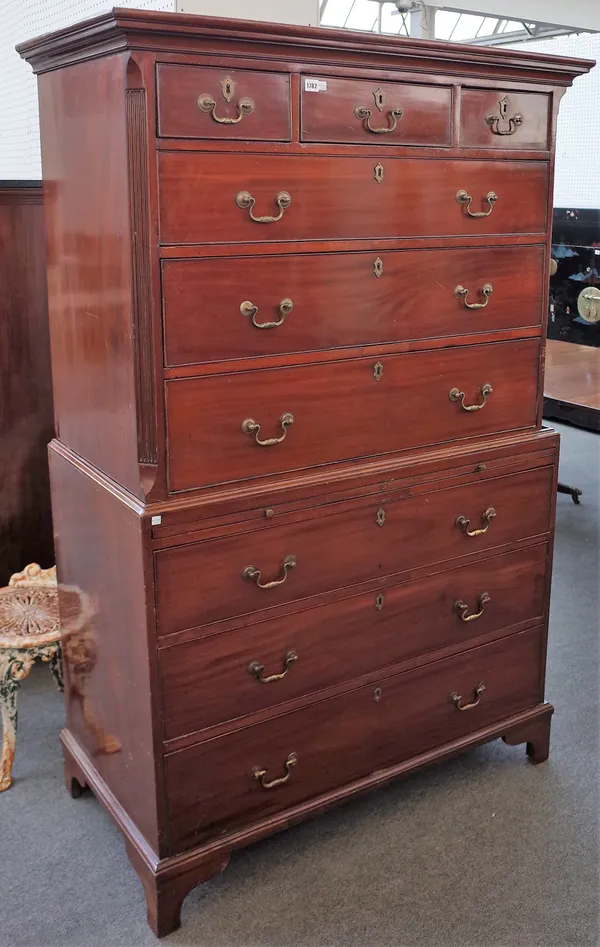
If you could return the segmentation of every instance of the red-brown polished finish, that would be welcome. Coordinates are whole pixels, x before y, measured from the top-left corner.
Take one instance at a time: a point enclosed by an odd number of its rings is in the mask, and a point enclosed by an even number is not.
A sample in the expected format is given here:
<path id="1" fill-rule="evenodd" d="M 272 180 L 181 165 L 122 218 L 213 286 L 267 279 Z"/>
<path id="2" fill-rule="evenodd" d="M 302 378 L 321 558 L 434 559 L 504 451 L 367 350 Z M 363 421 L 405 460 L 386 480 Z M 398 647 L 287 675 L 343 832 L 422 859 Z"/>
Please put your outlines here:
<path id="1" fill-rule="evenodd" d="M 216 633 L 201 639 L 165 647 L 160 654 L 164 731 L 167 740 L 334 686 L 343 677 L 348 679 L 451 647 L 463 649 L 473 638 L 492 636 L 523 622 L 539 621 L 543 617 L 547 546 L 539 545 L 460 566 L 421 579 L 358 594 L 315 608 L 302 608 L 290 615 L 271 619 L 224 634 Z M 296 655 L 283 679 L 262 684 L 248 667 L 255 661 L 264 666 L 263 678 L 281 673 L 290 652 Z M 455 604 L 463 601 L 469 608 L 466 622 Z M 480 618 L 471 618 L 481 610 L 481 598 L 486 592 L 489 599 Z M 338 627 L 345 627 L 344 643 L 340 649 Z M 218 632 L 219 626 L 204 629 Z"/>
<path id="2" fill-rule="evenodd" d="M 532 339 L 495 345 L 459 347 L 393 356 L 363 358 L 286 369 L 264 369 L 256 372 L 171 381 L 166 386 L 167 431 L 170 446 L 169 481 L 171 491 L 187 490 L 210 484 L 319 465 L 347 459 L 535 426 L 538 394 L 539 340 Z M 288 411 L 294 419 L 280 443 L 262 447 L 256 440 L 282 437 L 281 417 Z M 242 424 L 249 417 L 261 425 L 258 435 L 243 433 Z M 454 388 L 464 393 L 464 407 L 448 395 Z M 486 384 L 493 389 L 486 399 L 483 389 Z M 481 410 L 464 410 L 482 405 Z"/>
<path id="3" fill-rule="evenodd" d="M 428 85 L 376 82 L 372 80 L 342 79 L 327 76 L 317 79 L 327 87 L 312 92 L 311 76 L 303 76 L 301 99 L 301 139 L 306 141 L 325 142 L 360 143 L 372 146 L 407 144 L 426 145 L 450 145 L 451 139 L 452 89 Z"/>
<path id="4" fill-rule="evenodd" d="M 421 160 L 386 157 L 346 157 L 257 155 L 215 155 L 168 151 L 159 153 L 159 176 L 161 239 L 162 244 L 193 244 L 288 240 L 328 240 L 375 237 L 386 239 L 417 236 L 545 233 L 547 225 L 548 169 L 544 162 L 512 161 L 493 162 L 432 159 L 427 162 L 427 175 Z M 274 223 L 255 223 L 248 210 L 235 204 L 238 193 L 249 192 L 255 200 L 254 215 L 276 217 L 279 213 L 275 198 L 284 191 L 291 196 L 291 204 Z M 463 189 L 471 196 L 473 213 L 489 213 L 486 196 L 493 191 L 499 197 L 488 216 L 474 218 L 456 198 Z M 383 181 L 377 181 L 374 171 L 379 163 L 383 168 Z"/>
<path id="5" fill-rule="evenodd" d="M 229 70 L 224 77 L 222 69 L 171 65 L 163 63 L 157 67 L 158 135 L 166 137 L 287 141 L 291 135 L 290 74 L 265 73 Z M 215 104 L 201 107 L 203 99 L 209 99 Z M 231 86 L 223 86 L 228 80 Z"/>
<path id="6" fill-rule="evenodd" d="M 187 891 L 223 869 L 233 851 L 390 780 L 490 740 L 524 743 L 534 763 L 547 758 L 551 707 L 543 698 L 558 442 L 556 434 L 539 430 L 555 124 L 559 99 L 568 85 L 592 64 L 506 50 L 118 9 L 19 48 L 39 74 L 57 438 L 50 447 L 59 581 L 80 589 L 88 611 L 86 631 L 67 657 L 67 727 L 62 736 L 69 790 L 89 785 L 117 823 L 145 890 L 150 925 L 159 937 L 176 929 Z"/>
<path id="7" fill-rule="evenodd" d="M 6 585 L 11 575 L 33 560 L 46 568 L 54 564 L 47 454 L 47 444 L 52 436 L 53 416 L 49 339 L 48 334 L 43 205 L 41 181 L 0 182 L 0 537 L 0 585 Z"/>
<path id="8" fill-rule="evenodd" d="M 425 751 L 438 744 L 442 732 L 446 742 L 536 705 L 542 698 L 540 663 L 543 635 L 538 628 L 393 677 L 382 676 L 374 686 L 370 684 L 339 697 L 315 702 L 305 709 L 279 717 L 259 726 L 238 729 L 229 736 L 166 756 L 166 785 L 172 849 L 179 852 L 211 835 L 252 822 L 383 767 Z M 255 766 L 267 770 L 269 780 L 285 775 L 285 762 L 292 752 L 298 759 L 286 784 L 266 791 L 253 777 Z M 468 705 L 481 682 L 486 685 L 478 706 L 461 713 L 450 695 L 457 694 Z"/>
<path id="9" fill-rule="evenodd" d="M 516 150 L 529 149 L 541 151 L 550 148 L 550 100 L 548 94 L 512 93 L 505 96 L 496 90 L 463 89 L 461 96 L 460 142 L 463 147 L 479 147 Z"/>
<path id="10" fill-rule="evenodd" d="M 482 480 L 476 475 L 460 485 L 444 489 L 441 482 L 413 486 L 409 493 L 331 504 L 302 514 L 278 515 L 247 531 L 186 546 L 181 545 L 155 553 L 159 633 L 164 634 L 274 606 L 382 576 L 398 574 L 406 569 L 476 553 L 545 533 L 549 530 L 552 495 L 552 468 L 548 467 Z M 245 567 L 252 564 L 261 570 L 264 582 L 280 578 L 285 557 L 295 555 L 297 562 L 282 584 L 265 590 L 243 576 Z M 484 535 L 467 536 L 455 521 L 465 515 L 471 522 L 470 531 L 483 527 L 482 516 L 491 507 L 497 512 Z M 341 555 L 340 550 L 352 549 L 352 555 Z"/>
<path id="11" fill-rule="evenodd" d="M 245 256 L 163 261 L 162 272 L 165 332 L 165 364 L 170 366 L 342 348 L 510 329 L 541 326 L 541 296 L 544 250 L 542 246 L 506 247 L 445 250 L 394 251 L 287 255 L 279 258 Z M 466 304 L 484 304 L 486 298 L 481 289 L 489 283 L 493 290 L 484 309 L 470 309 L 455 291 L 460 285 L 469 291 Z M 264 329 L 256 325 L 281 320 L 281 303 L 290 298 L 294 307 L 279 326 Z M 245 300 L 253 304 L 259 312 L 246 315 L 240 311 Z M 427 319 L 418 314 L 427 305 Z"/>

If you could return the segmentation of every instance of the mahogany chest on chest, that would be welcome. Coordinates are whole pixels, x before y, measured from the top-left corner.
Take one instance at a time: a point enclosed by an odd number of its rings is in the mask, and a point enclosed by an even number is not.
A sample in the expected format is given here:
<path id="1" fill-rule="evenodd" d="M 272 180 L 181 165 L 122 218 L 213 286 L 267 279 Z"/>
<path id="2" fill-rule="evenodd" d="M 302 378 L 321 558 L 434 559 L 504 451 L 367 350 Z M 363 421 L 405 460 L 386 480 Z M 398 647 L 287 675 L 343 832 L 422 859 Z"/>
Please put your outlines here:
<path id="1" fill-rule="evenodd" d="M 224 867 L 233 850 L 400 775 L 492 738 L 524 744 L 535 763 L 546 759 L 552 706 L 543 699 L 558 437 L 541 426 L 554 137 L 559 98 L 590 63 L 503 50 L 176 15 L 119 10 L 19 47 L 39 75 L 56 436 L 49 449 L 59 581 L 71 590 L 62 607 L 68 724 L 63 736 L 67 782 L 73 793 L 88 784 L 117 821 L 146 892 L 150 924 L 159 936 L 175 929 L 186 892 Z"/>

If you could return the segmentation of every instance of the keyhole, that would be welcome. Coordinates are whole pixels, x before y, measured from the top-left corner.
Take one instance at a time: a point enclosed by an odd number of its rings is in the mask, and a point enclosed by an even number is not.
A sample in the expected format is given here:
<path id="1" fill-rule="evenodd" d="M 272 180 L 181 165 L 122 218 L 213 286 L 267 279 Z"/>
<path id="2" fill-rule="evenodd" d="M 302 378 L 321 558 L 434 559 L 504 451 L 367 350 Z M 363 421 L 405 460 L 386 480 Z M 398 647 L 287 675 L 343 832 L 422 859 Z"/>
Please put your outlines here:
<path id="1" fill-rule="evenodd" d="M 382 690 L 380 687 L 376 687 L 373 692 L 373 698 L 376 703 L 379 703 L 382 697 Z"/>
<path id="2" fill-rule="evenodd" d="M 381 112 L 385 103 L 385 94 L 381 88 L 378 88 L 373 94 L 376 107 Z"/>

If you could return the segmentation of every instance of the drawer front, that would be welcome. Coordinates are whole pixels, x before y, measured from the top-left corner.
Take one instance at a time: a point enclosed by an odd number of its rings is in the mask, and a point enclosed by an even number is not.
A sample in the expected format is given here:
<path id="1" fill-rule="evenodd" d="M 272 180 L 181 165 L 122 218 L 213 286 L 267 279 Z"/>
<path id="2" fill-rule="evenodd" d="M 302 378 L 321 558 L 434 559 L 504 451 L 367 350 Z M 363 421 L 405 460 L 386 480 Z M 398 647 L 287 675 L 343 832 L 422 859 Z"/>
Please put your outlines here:
<path id="1" fill-rule="evenodd" d="M 550 99 L 548 95 L 537 93 L 504 93 L 496 91 L 463 89 L 461 94 L 460 125 L 460 145 L 464 147 L 476 147 L 506 149 L 528 149 L 545 151 L 550 149 Z"/>
<path id="2" fill-rule="evenodd" d="M 359 778 L 465 736 L 519 712 L 535 707 L 542 699 L 541 666 L 543 630 L 534 629 L 370 685 L 167 756 L 166 773 L 170 842 L 176 852 L 210 836 L 251 823 Z M 475 692 L 482 683 L 485 687 L 476 706 L 461 713 L 457 707 L 476 702 Z M 262 786 L 287 775 L 287 780 L 269 789 Z"/>
<path id="3" fill-rule="evenodd" d="M 546 578 L 547 546 L 541 544 L 383 590 L 356 595 L 333 604 L 305 610 L 229 632 L 165 648 L 160 653 L 163 733 L 166 740 L 269 708 L 367 673 L 449 647 L 468 643 L 474 637 L 496 633 L 522 622 L 543 619 Z"/>
<path id="4" fill-rule="evenodd" d="M 550 466 L 444 489 L 428 487 L 429 491 L 400 498 L 383 497 L 357 503 L 356 507 L 339 510 L 336 505 L 315 507 L 312 517 L 292 523 L 276 515 L 257 529 L 216 539 L 161 550 L 155 553 L 159 635 L 163 635 L 276 606 L 437 562 L 441 562 L 546 533 L 550 526 L 553 470 Z M 256 574 L 246 572 L 249 565 L 261 571 L 260 583 L 280 581 L 268 589 L 256 585 Z M 486 529 L 481 534 L 470 537 L 456 519 L 466 517 L 470 522 L 469 530 Z M 295 557 L 296 567 L 283 569 L 283 563 L 289 556 Z M 484 517 L 489 509 L 495 510 L 495 518 Z"/>
<path id="5" fill-rule="evenodd" d="M 163 152 L 159 154 L 161 239 L 164 244 L 349 239 L 385 237 L 542 233 L 546 231 L 548 194 L 548 167 L 546 162 L 523 161 L 480 161 L 419 159 L 272 155 L 201 154 L 188 152 Z M 497 195 L 496 202 L 486 200 L 488 193 Z"/>
<path id="6" fill-rule="evenodd" d="M 335 361 L 321 364 L 174 380 L 167 383 L 167 417 L 169 448 L 169 479 L 171 491 L 182 491 L 226 480 L 237 481 L 369 455 L 399 451 L 460 439 L 535 426 L 538 389 L 539 340 L 532 340 L 459 347 L 415 353 Z"/>
<path id="7" fill-rule="evenodd" d="M 315 254 L 162 261 L 166 365 L 170 366 L 438 337 L 447 337 L 526 326 L 540 326 L 545 247 L 540 246 Z M 415 313 L 426 300 L 425 312 Z"/>
<path id="8" fill-rule="evenodd" d="M 317 79 L 307 76 L 302 78 L 301 109 L 301 139 L 307 141 L 352 143 L 372 145 L 401 145 L 408 144 L 449 146 L 451 141 L 452 90 L 448 87 L 325 77 Z"/>
<path id="9" fill-rule="evenodd" d="M 157 69 L 158 111 L 158 135 L 164 137 L 289 141 L 291 136 L 290 77 L 285 74 L 166 64 L 160 64 Z"/>

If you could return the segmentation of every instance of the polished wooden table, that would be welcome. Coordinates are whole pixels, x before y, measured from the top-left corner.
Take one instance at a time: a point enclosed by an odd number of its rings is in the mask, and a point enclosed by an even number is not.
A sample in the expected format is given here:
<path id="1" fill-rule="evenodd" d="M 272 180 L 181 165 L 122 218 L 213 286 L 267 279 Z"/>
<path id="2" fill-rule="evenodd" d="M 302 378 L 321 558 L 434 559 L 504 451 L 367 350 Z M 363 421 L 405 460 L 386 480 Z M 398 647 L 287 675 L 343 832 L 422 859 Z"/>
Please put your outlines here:
<path id="1" fill-rule="evenodd" d="M 596 431 L 600 431 L 600 348 L 555 340 L 547 340 L 544 398 L 544 417 L 569 422 Z M 579 503 L 581 490 L 558 483 L 559 492 L 570 494 L 575 502 Z"/>

